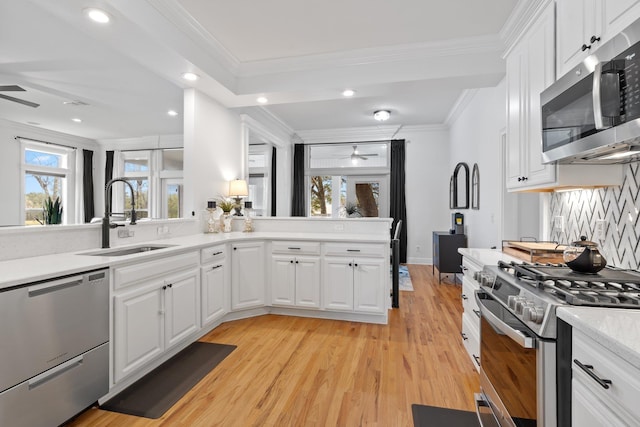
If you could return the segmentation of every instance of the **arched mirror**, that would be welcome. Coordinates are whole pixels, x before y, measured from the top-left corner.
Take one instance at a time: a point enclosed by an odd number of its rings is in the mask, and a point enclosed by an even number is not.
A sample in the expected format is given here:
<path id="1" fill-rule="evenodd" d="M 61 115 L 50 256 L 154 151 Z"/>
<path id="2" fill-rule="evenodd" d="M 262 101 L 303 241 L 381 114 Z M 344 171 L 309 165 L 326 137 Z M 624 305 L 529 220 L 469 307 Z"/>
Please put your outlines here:
<path id="1" fill-rule="evenodd" d="M 475 163 L 472 170 L 471 187 L 472 192 L 471 197 L 471 209 L 479 209 L 479 201 L 480 197 L 479 188 L 480 182 L 479 173 L 479 169 L 477 163 Z"/>
<path id="2" fill-rule="evenodd" d="M 450 209 L 469 209 L 469 168 L 467 164 L 463 162 L 459 162 L 456 166 L 450 181 Z"/>

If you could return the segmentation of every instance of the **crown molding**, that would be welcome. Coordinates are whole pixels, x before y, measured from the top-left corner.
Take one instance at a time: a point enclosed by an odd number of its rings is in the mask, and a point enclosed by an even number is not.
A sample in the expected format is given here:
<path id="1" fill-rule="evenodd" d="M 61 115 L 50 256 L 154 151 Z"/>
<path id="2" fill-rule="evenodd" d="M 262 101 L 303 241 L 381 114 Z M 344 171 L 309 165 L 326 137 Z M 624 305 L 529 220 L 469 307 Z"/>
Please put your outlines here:
<path id="1" fill-rule="evenodd" d="M 506 57 L 513 47 L 520 39 L 522 35 L 542 12 L 554 0 L 518 0 L 517 4 L 500 31 L 499 36 L 504 43 L 505 49 L 502 57 Z"/>
<path id="2" fill-rule="evenodd" d="M 326 68 L 401 62 L 423 59 L 493 52 L 502 52 L 504 48 L 503 42 L 498 35 L 487 35 L 434 42 L 397 45 L 385 47 L 366 48 L 339 52 L 255 61 L 243 62 L 239 64 L 238 77 L 252 77 L 260 75 L 279 73 L 283 70 L 292 71 L 301 71 Z"/>
<path id="3" fill-rule="evenodd" d="M 457 120 L 478 92 L 479 89 L 465 89 L 458 98 L 445 119 L 444 124 L 449 129 Z"/>
<path id="4" fill-rule="evenodd" d="M 241 62 L 228 50 L 195 19 L 175 0 L 145 0 L 157 11 L 195 43 L 202 47 L 229 72 L 233 74 L 237 74 Z"/>
<path id="5" fill-rule="evenodd" d="M 401 126 L 393 125 L 375 126 L 329 129 L 311 130 L 297 131 L 295 135 L 307 144 L 316 143 L 341 142 L 385 141 L 390 140 Z"/>
<path id="6" fill-rule="evenodd" d="M 449 127 L 444 124 L 426 124 L 424 125 L 418 125 L 402 126 L 402 129 L 397 133 L 400 134 L 407 132 L 438 132 L 449 131 Z"/>
<path id="7" fill-rule="evenodd" d="M 250 111 L 240 114 L 241 123 L 245 125 L 252 131 L 265 138 L 278 147 L 282 147 L 291 143 L 291 139 L 294 132 L 292 129 L 278 118 L 262 107 L 249 109 Z"/>

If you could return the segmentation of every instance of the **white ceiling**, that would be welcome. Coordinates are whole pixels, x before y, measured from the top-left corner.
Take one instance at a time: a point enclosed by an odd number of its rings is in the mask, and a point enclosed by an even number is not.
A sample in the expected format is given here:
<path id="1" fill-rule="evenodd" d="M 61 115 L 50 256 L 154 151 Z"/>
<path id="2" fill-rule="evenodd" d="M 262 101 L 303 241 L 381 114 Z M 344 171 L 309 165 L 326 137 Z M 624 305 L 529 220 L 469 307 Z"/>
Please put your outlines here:
<path id="1" fill-rule="evenodd" d="M 0 99 L 0 117 L 21 123 L 36 122 L 42 127 L 94 139 L 119 138 L 182 133 L 182 90 L 192 85 L 230 108 L 254 107 L 259 94 L 270 98 L 265 109 L 294 131 L 374 126 L 372 112 L 378 109 L 390 109 L 393 117 L 384 125 L 442 124 L 465 89 L 496 85 L 504 75 L 503 43 L 498 35 L 519 0 L 462 0 L 445 2 L 428 0 L 398 0 L 392 3 L 378 0 L 323 1 L 275 0 L 268 1 L 234 0 L 68 0 L 59 3 L 46 0 L 1 1 L 0 7 L 0 85 L 18 84 L 28 91 L 4 93 L 42 104 L 35 109 Z M 83 8 L 99 5 L 114 17 L 107 27 L 91 23 L 82 15 Z M 183 71 L 195 71 L 202 79 L 190 85 L 179 78 Z M 344 100 L 340 91 L 348 87 L 356 90 L 356 97 Z M 86 102 L 87 106 L 62 105 L 71 99 Z M 170 108 L 181 114 L 173 119 L 166 114 Z M 80 125 L 71 121 L 72 116 L 84 119 Z"/>

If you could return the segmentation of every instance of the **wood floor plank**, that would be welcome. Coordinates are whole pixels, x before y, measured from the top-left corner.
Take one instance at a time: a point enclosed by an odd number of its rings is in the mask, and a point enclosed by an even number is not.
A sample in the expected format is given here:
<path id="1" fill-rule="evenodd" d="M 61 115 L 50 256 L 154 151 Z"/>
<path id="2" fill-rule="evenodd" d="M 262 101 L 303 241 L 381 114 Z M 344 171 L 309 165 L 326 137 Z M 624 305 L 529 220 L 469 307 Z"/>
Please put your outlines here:
<path id="1" fill-rule="evenodd" d="M 237 345 L 236 349 L 159 420 L 153 420 L 93 409 L 87 411 L 68 424 L 73 427 L 241 426 L 412 426 L 411 403 L 474 411 L 473 393 L 479 390 L 478 375 L 461 342 L 461 287 L 445 279 L 440 285 L 431 273 L 431 266 L 409 265 L 414 291 L 400 293 L 400 309 L 390 310 L 389 325 L 380 325 L 271 315 L 225 323 L 204 337 L 203 341 Z"/>

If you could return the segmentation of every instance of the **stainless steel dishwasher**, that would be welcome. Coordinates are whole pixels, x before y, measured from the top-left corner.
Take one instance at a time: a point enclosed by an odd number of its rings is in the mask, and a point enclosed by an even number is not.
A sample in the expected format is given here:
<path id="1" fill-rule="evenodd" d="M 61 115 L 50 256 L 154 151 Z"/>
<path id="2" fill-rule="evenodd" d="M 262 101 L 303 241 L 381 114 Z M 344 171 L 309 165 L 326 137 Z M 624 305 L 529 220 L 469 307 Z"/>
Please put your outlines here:
<path id="1" fill-rule="evenodd" d="M 9 288 L 0 291 L 0 311 L 3 320 L 0 325 L 0 426 L 23 426 L 27 427 L 59 425 L 91 405 L 108 392 L 109 322 L 109 272 L 104 269 Z"/>

